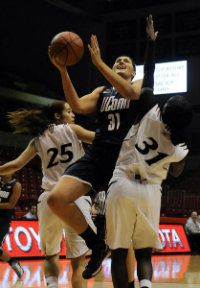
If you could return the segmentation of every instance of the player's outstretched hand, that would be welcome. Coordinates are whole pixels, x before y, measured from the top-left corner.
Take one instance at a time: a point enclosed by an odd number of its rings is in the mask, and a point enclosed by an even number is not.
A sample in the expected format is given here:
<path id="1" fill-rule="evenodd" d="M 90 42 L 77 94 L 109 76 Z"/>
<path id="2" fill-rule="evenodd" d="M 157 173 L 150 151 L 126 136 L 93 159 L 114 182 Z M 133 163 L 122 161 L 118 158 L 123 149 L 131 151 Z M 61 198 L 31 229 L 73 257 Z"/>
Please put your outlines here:
<path id="1" fill-rule="evenodd" d="M 56 57 L 52 55 L 51 56 L 50 49 L 50 45 L 48 48 L 48 52 L 49 58 L 53 65 L 61 72 L 66 71 L 66 66 L 61 64 L 56 61 Z"/>
<path id="2" fill-rule="evenodd" d="M 157 37 L 158 33 L 158 31 L 155 32 L 154 29 L 153 18 L 151 14 L 146 18 L 146 31 L 148 39 L 155 41 Z"/>
<path id="3" fill-rule="evenodd" d="M 90 44 L 88 44 L 88 48 L 90 52 L 92 61 L 95 66 L 97 66 L 102 62 L 101 53 L 98 42 L 96 35 L 92 35 L 90 39 Z"/>

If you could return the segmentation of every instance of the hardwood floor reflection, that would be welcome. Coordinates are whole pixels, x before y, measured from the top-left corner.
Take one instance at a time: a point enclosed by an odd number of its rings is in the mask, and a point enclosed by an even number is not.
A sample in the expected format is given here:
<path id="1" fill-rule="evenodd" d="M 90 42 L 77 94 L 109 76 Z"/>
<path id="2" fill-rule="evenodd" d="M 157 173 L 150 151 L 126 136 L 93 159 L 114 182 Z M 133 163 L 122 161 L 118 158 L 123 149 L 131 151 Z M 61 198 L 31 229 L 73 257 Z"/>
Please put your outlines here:
<path id="1" fill-rule="evenodd" d="M 154 275 L 153 282 L 153 287 L 158 288 L 187 288 L 200 287 L 200 256 L 182 255 L 161 255 L 153 257 Z M 21 281 L 17 281 L 17 277 L 10 267 L 10 266 L 4 263 L 1 263 L 0 276 L 0 287 L 3 288 L 30 288 L 45 287 L 44 283 L 43 264 L 43 260 L 26 260 L 20 262 L 25 272 Z M 106 259 L 103 263 L 103 267 L 102 272 L 93 279 L 89 280 L 85 285 L 85 288 L 109 288 L 113 287 L 111 278 L 110 259 Z M 71 266 L 69 261 L 65 260 L 61 260 L 61 270 L 59 280 L 59 287 L 63 288 L 63 287 L 67 288 L 71 287 L 70 278 L 71 280 Z M 136 278 L 136 287 L 138 287 L 137 276 Z"/>

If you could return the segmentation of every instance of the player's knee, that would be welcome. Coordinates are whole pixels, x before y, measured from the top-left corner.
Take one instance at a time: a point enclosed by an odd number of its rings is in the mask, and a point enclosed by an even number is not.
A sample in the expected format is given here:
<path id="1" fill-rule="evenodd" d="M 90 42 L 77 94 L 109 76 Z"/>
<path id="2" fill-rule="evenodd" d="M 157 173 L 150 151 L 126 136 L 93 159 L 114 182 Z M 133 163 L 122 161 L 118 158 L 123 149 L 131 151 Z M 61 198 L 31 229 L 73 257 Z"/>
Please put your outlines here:
<path id="1" fill-rule="evenodd" d="M 0 258 L 3 254 L 3 250 L 4 249 L 0 248 Z"/>

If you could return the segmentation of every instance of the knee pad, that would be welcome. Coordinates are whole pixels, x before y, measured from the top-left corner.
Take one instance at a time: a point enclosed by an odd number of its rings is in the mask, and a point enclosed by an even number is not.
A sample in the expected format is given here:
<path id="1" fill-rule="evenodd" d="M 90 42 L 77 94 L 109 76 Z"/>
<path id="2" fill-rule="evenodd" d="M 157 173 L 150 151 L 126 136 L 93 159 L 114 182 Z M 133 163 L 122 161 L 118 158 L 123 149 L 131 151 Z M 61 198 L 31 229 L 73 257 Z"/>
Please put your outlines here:
<path id="1" fill-rule="evenodd" d="M 3 250 L 0 246 L 0 258 L 3 254 Z"/>

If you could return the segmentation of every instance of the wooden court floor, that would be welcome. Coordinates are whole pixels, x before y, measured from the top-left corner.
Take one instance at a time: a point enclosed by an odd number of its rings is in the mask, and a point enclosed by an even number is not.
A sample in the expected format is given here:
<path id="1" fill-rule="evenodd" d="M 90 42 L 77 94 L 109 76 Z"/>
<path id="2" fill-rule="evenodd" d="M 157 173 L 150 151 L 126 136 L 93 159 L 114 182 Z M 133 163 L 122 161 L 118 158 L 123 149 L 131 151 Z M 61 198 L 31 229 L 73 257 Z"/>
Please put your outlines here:
<path id="1" fill-rule="evenodd" d="M 153 287 L 158 288 L 187 288 L 200 287 L 200 256 L 182 255 L 161 255 L 153 257 L 154 274 Z M 15 274 L 7 264 L 0 262 L 0 288 L 21 288 L 19 287 L 30 288 L 45 287 L 44 283 L 43 264 L 43 260 L 26 260 L 20 262 L 25 272 L 21 281 L 18 280 Z M 110 259 L 106 259 L 103 263 L 102 272 L 93 279 L 86 282 L 84 288 L 109 288 L 113 287 L 111 279 L 110 263 Z M 67 288 L 71 287 L 70 279 L 71 277 L 71 269 L 70 262 L 66 260 L 61 260 L 61 271 L 59 279 L 59 288 Z M 139 287 L 137 280 L 136 281 L 136 287 Z"/>

